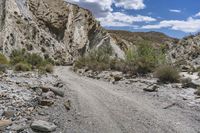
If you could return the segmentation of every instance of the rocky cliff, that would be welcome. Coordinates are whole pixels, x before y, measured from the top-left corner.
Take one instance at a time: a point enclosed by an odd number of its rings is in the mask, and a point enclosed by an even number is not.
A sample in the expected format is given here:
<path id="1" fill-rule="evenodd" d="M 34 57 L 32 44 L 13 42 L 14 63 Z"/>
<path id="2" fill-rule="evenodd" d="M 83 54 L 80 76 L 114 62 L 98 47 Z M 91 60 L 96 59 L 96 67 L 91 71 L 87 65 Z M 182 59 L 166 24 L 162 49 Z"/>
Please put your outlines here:
<path id="1" fill-rule="evenodd" d="M 172 62 L 176 62 L 178 64 L 183 65 L 187 65 L 195 68 L 200 67 L 200 34 L 196 34 L 198 35 L 193 35 L 186 37 L 181 40 L 176 44 L 173 46 L 169 53 L 170 57 L 171 58 Z"/>
<path id="2" fill-rule="evenodd" d="M 102 45 L 111 45 L 116 53 L 119 57 L 123 58 L 124 54 L 122 50 L 117 46 L 115 41 L 100 25 L 95 19 L 91 13 L 91 12 L 76 5 L 71 4 L 62 0 L 1 0 L 0 3 L 0 52 L 4 53 L 5 55 L 9 56 L 12 50 L 25 48 L 27 51 L 32 52 L 38 53 L 46 58 L 49 57 L 62 64 L 73 61 L 75 58 L 93 48 L 96 48 Z"/>

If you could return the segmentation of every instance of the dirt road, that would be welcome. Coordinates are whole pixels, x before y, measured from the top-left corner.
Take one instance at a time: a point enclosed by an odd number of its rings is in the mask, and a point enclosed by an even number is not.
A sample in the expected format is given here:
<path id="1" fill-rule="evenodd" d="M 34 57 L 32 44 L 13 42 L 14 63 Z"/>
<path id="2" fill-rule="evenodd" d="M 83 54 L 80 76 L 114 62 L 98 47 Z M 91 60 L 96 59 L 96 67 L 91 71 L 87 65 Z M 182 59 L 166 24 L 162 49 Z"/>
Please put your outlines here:
<path id="1" fill-rule="evenodd" d="M 176 107 L 172 109 L 163 109 L 163 103 L 155 98 L 151 98 L 140 93 L 132 93 L 123 88 L 118 85 L 113 85 L 109 83 L 88 78 L 79 76 L 71 71 L 69 67 L 58 67 L 55 72 L 58 76 L 66 85 L 71 92 L 71 98 L 74 109 L 76 111 L 77 117 L 73 125 L 72 123 L 70 127 L 66 125 L 65 132 L 90 133 L 196 133 L 200 132 L 200 112 L 194 111 L 189 108 L 182 108 Z"/>

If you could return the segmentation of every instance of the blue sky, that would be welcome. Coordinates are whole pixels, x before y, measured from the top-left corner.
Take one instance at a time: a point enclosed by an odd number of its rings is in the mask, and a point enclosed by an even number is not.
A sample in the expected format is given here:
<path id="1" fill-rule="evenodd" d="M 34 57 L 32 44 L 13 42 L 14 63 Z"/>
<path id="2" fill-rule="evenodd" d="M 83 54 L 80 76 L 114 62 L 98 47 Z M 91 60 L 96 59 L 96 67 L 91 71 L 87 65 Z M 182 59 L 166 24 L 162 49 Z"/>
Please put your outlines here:
<path id="1" fill-rule="evenodd" d="M 190 34 L 194 34 L 200 31 L 200 0 L 100 0 L 70 0 L 70 1 L 90 10 L 91 10 L 96 17 L 101 23 L 105 27 L 109 29 L 116 29 L 134 31 L 157 31 L 162 32 L 170 36 L 180 38 Z"/>

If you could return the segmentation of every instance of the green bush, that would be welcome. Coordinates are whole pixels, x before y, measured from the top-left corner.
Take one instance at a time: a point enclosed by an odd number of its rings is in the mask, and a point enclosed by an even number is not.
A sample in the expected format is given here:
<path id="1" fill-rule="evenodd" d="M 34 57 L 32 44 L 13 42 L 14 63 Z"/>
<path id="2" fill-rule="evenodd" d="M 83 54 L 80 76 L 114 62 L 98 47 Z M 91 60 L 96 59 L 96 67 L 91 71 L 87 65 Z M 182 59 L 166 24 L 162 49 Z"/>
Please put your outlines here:
<path id="1" fill-rule="evenodd" d="M 179 82 L 180 77 L 179 75 L 179 71 L 175 68 L 169 65 L 166 65 L 162 66 L 156 69 L 155 73 L 154 73 L 156 78 L 158 78 L 160 82 L 167 83 L 172 83 Z"/>
<path id="2" fill-rule="evenodd" d="M 131 73 L 134 74 L 146 74 L 150 72 L 153 72 L 154 69 L 161 64 L 164 64 L 165 62 L 165 55 L 164 51 L 160 48 L 161 49 L 156 48 L 158 49 L 152 47 L 149 42 L 143 41 L 138 45 L 137 50 L 135 47 L 135 51 L 132 47 L 127 49 L 126 56 L 125 65 L 126 67 L 121 68 L 124 69 L 128 69 L 124 71 L 128 71 L 130 73 L 130 71 L 132 71 Z"/>
<path id="3" fill-rule="evenodd" d="M 30 71 L 31 70 L 31 66 L 29 64 L 23 63 L 19 63 L 15 65 L 14 68 L 15 71 L 21 71 L 25 72 L 26 71 Z"/>
<path id="4" fill-rule="evenodd" d="M 20 50 L 13 50 L 10 56 L 10 63 L 11 65 L 15 65 L 22 62 L 27 63 L 27 59 L 29 55 L 26 51 L 27 50 L 24 49 Z"/>
<path id="5" fill-rule="evenodd" d="M 125 54 L 126 54 L 126 61 L 128 62 L 132 62 L 136 59 L 137 55 L 137 54 L 136 50 L 132 47 L 128 48 L 128 49 Z"/>
<path id="6" fill-rule="evenodd" d="M 153 72 L 156 67 L 162 64 L 165 64 L 165 53 L 163 49 L 162 51 L 162 47 L 160 48 L 161 49 L 152 47 L 149 42 L 144 41 L 139 44 L 137 48 L 131 47 L 126 51 L 126 56 L 125 60 L 121 60 L 116 58 L 111 58 L 112 52 L 111 48 L 102 47 L 97 50 L 93 50 L 88 53 L 88 54 L 81 57 L 75 62 L 75 68 L 81 69 L 79 68 L 87 67 L 87 68 L 95 71 L 110 70 L 116 70 L 121 71 L 125 73 L 132 74 L 146 74 L 150 72 Z"/>
<path id="7" fill-rule="evenodd" d="M 6 57 L 2 54 L 0 52 L 0 74 L 1 74 L 6 71 L 6 70 L 8 66 L 9 62 Z"/>
<path id="8" fill-rule="evenodd" d="M 94 49 L 87 54 L 82 57 L 78 58 L 74 65 L 74 67 L 79 69 L 82 68 L 86 67 L 91 70 L 98 71 L 106 70 L 110 69 L 110 63 L 112 52 L 112 48 L 109 46 L 102 46 L 97 49 Z"/>
<path id="9" fill-rule="evenodd" d="M 51 71 L 50 69 L 50 65 L 51 65 L 53 61 L 50 58 L 44 59 L 40 56 L 39 55 L 34 53 L 29 53 L 25 51 L 27 50 L 23 49 L 21 50 L 15 50 L 11 53 L 10 58 L 10 64 L 14 66 L 15 66 L 15 69 L 17 66 L 17 70 L 22 71 L 26 71 L 30 69 L 39 69 L 43 68 L 44 70 L 45 72 L 46 70 L 50 72 Z M 22 69 L 22 70 L 19 69 L 23 68 Z M 26 69 L 23 69 L 24 68 Z"/>
<path id="10" fill-rule="evenodd" d="M 146 74 L 152 72 L 152 70 L 153 70 L 155 66 L 154 62 L 152 62 L 146 58 L 145 57 L 141 57 L 135 60 L 133 66 L 134 64 L 135 70 L 134 68 L 135 72 L 135 73 L 142 74 Z"/>
<path id="11" fill-rule="evenodd" d="M 33 66 L 38 67 L 42 65 L 43 65 L 44 61 L 42 57 L 34 53 L 32 54 L 27 54 L 27 55 L 26 59 L 25 59 L 27 63 L 32 65 Z"/>
<path id="12" fill-rule="evenodd" d="M 43 66 L 39 67 L 39 72 L 42 73 L 53 73 L 54 69 L 53 65 L 49 64 L 45 65 L 47 66 Z"/>
<path id="13" fill-rule="evenodd" d="M 8 65 L 9 61 L 7 59 L 4 55 L 0 53 L 0 64 L 3 65 Z"/>

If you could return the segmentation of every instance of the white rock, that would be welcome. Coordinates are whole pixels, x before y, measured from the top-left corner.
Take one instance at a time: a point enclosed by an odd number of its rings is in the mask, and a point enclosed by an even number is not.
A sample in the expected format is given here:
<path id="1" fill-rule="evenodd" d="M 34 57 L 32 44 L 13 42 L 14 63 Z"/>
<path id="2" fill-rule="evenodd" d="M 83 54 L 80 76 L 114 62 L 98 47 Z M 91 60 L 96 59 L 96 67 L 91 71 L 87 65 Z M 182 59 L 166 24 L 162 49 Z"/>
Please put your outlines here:
<path id="1" fill-rule="evenodd" d="M 50 132 L 55 131 L 55 130 L 57 127 L 55 124 L 48 122 L 40 120 L 38 120 L 34 121 L 31 125 L 31 127 L 34 131 L 35 130 L 43 132 Z"/>

